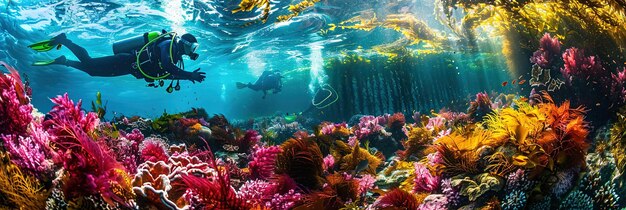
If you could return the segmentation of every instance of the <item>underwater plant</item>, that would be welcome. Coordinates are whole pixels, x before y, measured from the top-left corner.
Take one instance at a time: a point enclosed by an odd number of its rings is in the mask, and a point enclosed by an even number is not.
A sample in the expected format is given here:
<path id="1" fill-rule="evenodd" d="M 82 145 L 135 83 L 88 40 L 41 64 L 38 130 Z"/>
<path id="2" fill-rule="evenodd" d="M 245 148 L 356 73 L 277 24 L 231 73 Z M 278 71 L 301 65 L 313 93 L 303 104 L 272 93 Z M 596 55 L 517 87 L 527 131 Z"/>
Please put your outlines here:
<path id="1" fill-rule="evenodd" d="M 56 104 L 49 113 L 51 119 L 44 121 L 44 126 L 52 134 L 57 137 L 51 141 L 52 147 L 56 149 L 57 155 L 53 159 L 55 165 L 63 167 L 65 173 L 63 177 L 63 189 L 65 196 L 69 199 L 76 198 L 87 195 L 99 195 L 109 204 L 114 206 L 114 202 L 124 205 L 129 206 L 129 201 L 134 198 L 134 194 L 130 190 L 130 178 L 122 164 L 116 161 L 109 148 L 102 142 L 97 141 L 93 139 L 94 130 L 100 121 L 95 113 L 89 113 L 85 114 L 81 109 L 81 101 L 75 104 L 66 94 L 50 100 Z"/>
<path id="2" fill-rule="evenodd" d="M 251 11 L 255 8 L 263 8 L 262 12 L 258 19 L 262 21 L 262 23 L 265 23 L 269 17 L 271 9 L 271 1 L 269 0 L 241 0 L 237 8 L 232 10 L 232 13 L 235 13 L 243 11 L 243 12 L 247 12 Z"/>
<path id="3" fill-rule="evenodd" d="M 384 195 L 380 197 L 372 204 L 372 208 L 375 209 L 398 208 L 409 209 L 418 209 L 419 205 L 421 204 L 423 200 L 418 200 L 416 195 L 405 191 L 400 189 L 393 189 Z"/>
<path id="4" fill-rule="evenodd" d="M 306 190 L 314 190 L 321 189 L 324 180 L 322 176 L 323 174 L 323 157 L 319 148 L 316 143 L 308 139 L 289 139 L 280 146 L 282 152 L 277 156 L 275 173 L 279 175 L 287 175 Z"/>
<path id="5" fill-rule="evenodd" d="M 290 12 L 290 14 L 284 15 L 277 17 L 277 21 L 280 22 L 287 21 L 294 17 L 298 16 L 301 13 L 308 8 L 312 7 L 321 0 L 304 0 L 296 4 L 289 5 L 288 9 Z"/>
<path id="6" fill-rule="evenodd" d="M 40 183 L 38 179 L 30 175 L 22 173 L 19 167 L 11 162 L 10 155 L 5 152 L 0 152 L 0 200 L 2 204 L 0 204 L 3 208 L 13 208 L 18 207 L 26 209 L 45 209 L 46 205 L 46 201 L 49 193 Z"/>

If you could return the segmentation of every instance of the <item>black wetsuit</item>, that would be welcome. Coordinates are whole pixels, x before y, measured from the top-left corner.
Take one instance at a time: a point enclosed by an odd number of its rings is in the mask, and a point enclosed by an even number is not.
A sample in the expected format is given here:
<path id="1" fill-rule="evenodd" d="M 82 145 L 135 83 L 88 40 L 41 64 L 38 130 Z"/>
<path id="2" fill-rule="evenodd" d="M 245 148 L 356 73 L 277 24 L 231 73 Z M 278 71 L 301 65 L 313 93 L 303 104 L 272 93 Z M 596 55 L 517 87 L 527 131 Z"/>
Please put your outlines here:
<path id="1" fill-rule="evenodd" d="M 63 63 L 58 64 L 66 65 L 83 71 L 92 76 L 111 77 L 126 75 L 131 74 L 137 78 L 143 78 L 149 81 L 136 67 L 136 56 L 133 52 L 125 53 L 120 53 L 110 56 L 96 58 L 92 58 L 86 50 L 86 49 L 74 43 L 70 39 L 59 40 L 59 43 L 68 48 L 80 61 L 67 60 Z M 170 54 L 170 39 L 166 39 L 158 43 L 155 48 L 149 47 L 148 48 L 156 49 L 154 53 L 158 53 L 157 58 L 141 65 L 143 71 L 150 75 L 154 76 L 168 72 L 172 74 L 166 79 L 191 79 L 192 73 L 183 70 L 174 64 L 182 61 L 182 53 L 176 44 L 172 45 L 173 64 Z"/>
<path id="2" fill-rule="evenodd" d="M 282 76 L 275 73 L 271 71 L 264 71 L 257 81 L 254 84 L 250 83 L 246 86 L 255 91 L 261 90 L 265 91 L 274 89 L 274 92 L 278 92 L 281 90 L 282 86 L 282 79 L 281 81 Z"/>

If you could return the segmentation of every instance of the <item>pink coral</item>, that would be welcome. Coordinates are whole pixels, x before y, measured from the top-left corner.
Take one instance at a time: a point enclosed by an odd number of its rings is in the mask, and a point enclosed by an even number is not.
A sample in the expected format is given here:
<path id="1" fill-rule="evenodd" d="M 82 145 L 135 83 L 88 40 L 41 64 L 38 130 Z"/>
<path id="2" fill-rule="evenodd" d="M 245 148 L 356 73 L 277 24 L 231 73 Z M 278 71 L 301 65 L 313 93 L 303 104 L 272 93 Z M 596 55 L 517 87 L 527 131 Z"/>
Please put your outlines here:
<path id="1" fill-rule="evenodd" d="M 237 141 L 239 145 L 239 151 L 246 152 L 250 149 L 261 140 L 262 137 L 257 131 L 253 130 L 247 130 L 244 135 L 244 136 L 238 139 Z"/>
<path id="2" fill-rule="evenodd" d="M 330 171 L 333 167 L 334 169 L 335 161 L 335 160 L 333 156 L 329 154 L 322 160 L 324 160 L 323 169 L 326 171 Z"/>
<path id="3" fill-rule="evenodd" d="M 564 62 L 564 67 L 560 71 L 569 83 L 575 77 L 585 80 L 591 78 L 600 80 L 603 78 L 599 78 L 606 72 L 602 66 L 600 61 L 594 56 L 585 57 L 584 52 L 576 48 L 573 47 L 568 49 L 563 53 L 562 57 Z"/>
<path id="4" fill-rule="evenodd" d="M 65 195 L 69 198 L 87 195 L 91 195 L 99 193 L 107 203 L 112 204 L 114 201 L 125 205 L 129 205 L 128 200 L 133 194 L 125 189 L 131 189 L 127 182 L 128 177 L 122 165 L 117 162 L 107 146 L 103 143 L 95 140 L 90 136 L 99 121 L 95 113 L 89 113 L 86 115 L 81 111 L 80 102 L 75 105 L 66 94 L 62 97 L 58 97 L 52 100 L 55 104 L 51 113 L 50 111 L 51 119 L 45 121 L 44 126 L 52 135 L 57 136 L 51 142 L 57 149 L 56 153 L 59 154 L 53 158 L 55 165 L 63 166 L 65 170 L 66 175 L 64 186 Z"/>
<path id="5" fill-rule="evenodd" d="M 31 113 L 33 109 L 29 102 L 29 99 L 24 91 L 24 85 L 22 82 L 18 72 L 4 62 L 0 62 L 0 64 L 6 67 L 10 72 L 10 74 L 4 74 L 0 73 L 0 127 L 2 128 L 0 131 L 0 135 L 4 134 L 19 135 L 26 133 L 27 125 L 32 121 L 32 117 Z"/>
<path id="6" fill-rule="evenodd" d="M 611 75 L 611 92 L 610 92 L 613 99 L 615 101 L 621 104 L 622 103 L 626 103 L 626 68 L 623 69 L 625 70 L 619 71 L 618 70 L 617 74 L 613 73 Z"/>
<path id="7" fill-rule="evenodd" d="M 560 43 L 556 37 L 552 38 L 549 33 L 545 33 L 543 37 L 540 40 L 540 46 L 539 50 L 535 51 L 530 59 L 531 62 L 538 65 L 543 68 L 548 68 L 553 61 L 556 56 L 560 53 L 561 47 Z"/>
<path id="8" fill-rule="evenodd" d="M 264 200 L 266 200 L 272 195 L 267 193 L 272 190 L 276 184 L 263 180 L 248 180 L 241 186 L 238 192 L 238 196 L 240 197 L 253 206 L 261 204 L 264 204 Z"/>
<path id="9" fill-rule="evenodd" d="M 444 127 L 446 122 L 446 119 L 442 117 L 432 117 L 434 118 L 429 118 L 429 121 L 427 125 L 426 126 L 427 129 L 432 130 L 436 130 L 440 129 Z"/>
<path id="10" fill-rule="evenodd" d="M 269 147 L 255 147 L 255 150 L 252 156 L 252 162 L 251 160 L 248 166 L 250 171 L 252 178 L 261 179 L 265 180 L 271 177 L 274 173 L 275 166 L 277 157 L 283 150 L 278 146 L 271 146 Z"/>
<path id="11" fill-rule="evenodd" d="M 414 181 L 415 183 L 413 190 L 413 192 L 432 192 L 438 189 L 440 181 L 440 177 L 436 176 L 433 176 L 426 166 L 420 163 L 416 163 L 414 164 L 415 170 L 415 174 L 416 176 Z"/>
<path id="12" fill-rule="evenodd" d="M 386 118 L 384 117 L 379 117 L 371 116 L 367 115 L 369 116 L 364 116 L 360 118 L 358 125 L 356 125 L 354 129 L 354 133 L 357 139 L 361 140 L 366 138 L 370 136 L 371 135 L 378 133 L 384 130 L 385 129 L 381 126 L 380 121 L 385 121 L 386 123 Z"/>
<path id="13" fill-rule="evenodd" d="M 52 162 L 49 158 L 51 157 L 51 148 L 49 147 L 49 143 L 53 136 L 43 129 L 41 123 L 34 122 L 29 125 L 29 133 L 27 137 L 15 135 L 6 135 L 1 137 L 5 141 L 5 146 L 11 155 L 12 161 L 22 169 L 27 171 L 41 178 L 43 176 L 50 175 L 53 169 Z"/>
<path id="14" fill-rule="evenodd" d="M 287 192 L 288 193 L 283 194 L 279 194 L 277 193 L 272 196 L 271 200 L 265 203 L 265 207 L 275 210 L 288 210 L 293 208 L 296 204 L 302 200 L 304 196 L 301 194 L 292 189 Z"/>
<path id="15" fill-rule="evenodd" d="M 358 181 L 359 185 L 359 194 L 363 194 L 370 190 L 374 189 L 375 185 L 376 179 L 375 177 L 369 174 L 365 174 L 360 177 L 354 178 Z"/>
<path id="16" fill-rule="evenodd" d="M 86 114 L 82 111 L 81 106 L 82 102 L 80 99 L 76 104 L 71 100 L 70 100 L 67 93 L 62 96 L 58 96 L 50 100 L 55 104 L 55 105 L 49 113 L 56 123 L 61 124 L 65 124 L 76 125 L 80 127 L 83 131 L 89 133 L 93 131 L 99 123 L 99 119 L 96 113 L 90 112 Z"/>

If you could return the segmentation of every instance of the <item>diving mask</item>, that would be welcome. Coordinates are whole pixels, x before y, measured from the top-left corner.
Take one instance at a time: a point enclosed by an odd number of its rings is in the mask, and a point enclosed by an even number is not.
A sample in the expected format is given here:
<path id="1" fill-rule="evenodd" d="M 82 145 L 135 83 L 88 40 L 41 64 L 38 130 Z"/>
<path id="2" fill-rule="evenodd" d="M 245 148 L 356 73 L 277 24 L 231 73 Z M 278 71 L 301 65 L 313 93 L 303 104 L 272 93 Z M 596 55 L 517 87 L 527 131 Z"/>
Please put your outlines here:
<path id="1" fill-rule="evenodd" d="M 183 39 L 181 39 L 179 40 L 183 43 L 184 49 L 184 51 L 186 55 L 190 56 L 191 60 L 196 60 L 199 56 L 200 55 L 196 53 L 197 49 L 199 46 L 199 44 L 195 42 L 193 43 Z"/>

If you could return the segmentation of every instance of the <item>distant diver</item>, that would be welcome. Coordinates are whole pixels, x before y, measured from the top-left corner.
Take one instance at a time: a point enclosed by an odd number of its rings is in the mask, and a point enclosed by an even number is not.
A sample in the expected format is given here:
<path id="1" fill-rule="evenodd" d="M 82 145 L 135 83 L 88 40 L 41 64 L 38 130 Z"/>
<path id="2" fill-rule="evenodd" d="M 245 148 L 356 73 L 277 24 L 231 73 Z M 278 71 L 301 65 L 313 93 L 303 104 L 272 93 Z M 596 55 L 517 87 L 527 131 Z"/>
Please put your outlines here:
<path id="1" fill-rule="evenodd" d="M 256 91 L 263 90 L 263 100 L 267 96 L 267 91 L 271 90 L 275 94 L 282 90 L 282 78 L 284 78 L 279 71 L 268 71 L 263 72 L 262 74 L 254 84 L 250 83 L 246 84 L 239 82 L 236 83 L 238 89 L 249 88 Z"/>
<path id="2" fill-rule="evenodd" d="M 70 66 L 85 72 L 92 76 L 111 77 L 126 75 L 130 74 L 134 76 L 138 79 L 144 79 L 149 82 L 148 87 L 161 87 L 165 84 L 163 80 L 172 80 L 166 90 L 169 94 L 175 90 L 180 90 L 179 80 L 189 80 L 194 83 L 204 81 L 205 77 L 205 72 L 200 72 L 200 67 L 192 72 L 184 70 L 183 54 L 189 56 L 191 60 L 196 60 L 199 56 L 196 52 L 199 45 L 196 38 L 190 34 L 186 34 L 179 36 L 174 32 L 166 32 L 164 29 L 161 33 L 157 32 L 147 32 L 142 35 L 118 41 L 113 44 L 113 49 L 114 55 L 96 58 L 92 58 L 84 48 L 67 39 L 66 34 L 62 33 L 49 40 L 36 43 L 28 47 L 38 52 L 46 52 L 56 48 L 58 50 L 62 46 L 66 46 L 80 61 L 69 60 L 65 56 L 61 56 L 53 60 L 34 62 L 33 66 L 62 65 Z M 174 80 L 176 80 L 176 86 L 172 87 Z M 158 84 L 154 83 L 158 80 Z"/>

